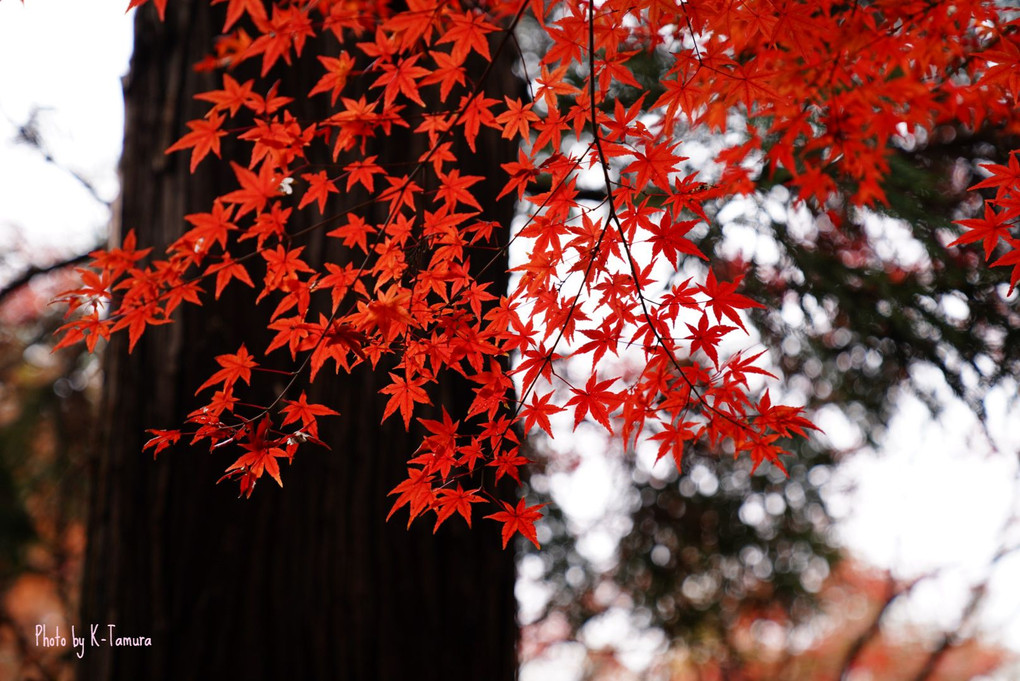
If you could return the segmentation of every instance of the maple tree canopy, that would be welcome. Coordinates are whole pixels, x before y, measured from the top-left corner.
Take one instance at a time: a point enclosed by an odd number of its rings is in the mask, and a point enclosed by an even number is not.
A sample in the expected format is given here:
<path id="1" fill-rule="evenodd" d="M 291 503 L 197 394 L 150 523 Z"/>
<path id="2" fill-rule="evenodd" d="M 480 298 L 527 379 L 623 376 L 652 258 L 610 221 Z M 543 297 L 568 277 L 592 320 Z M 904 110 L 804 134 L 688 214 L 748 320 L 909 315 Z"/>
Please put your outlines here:
<path id="1" fill-rule="evenodd" d="M 776 404 L 749 379 L 764 375 L 740 311 L 760 305 L 740 292 L 741 276 L 725 279 L 709 261 L 699 277 L 678 277 L 685 261 L 707 258 L 686 235 L 694 228 L 709 229 L 706 204 L 751 191 L 763 175 L 786 184 L 794 198 L 839 223 L 841 206 L 881 206 L 891 144 L 945 124 L 1017 132 L 1020 30 L 994 2 L 905 0 L 602 0 L 481 0 L 477 2 L 342 0 L 211 0 L 226 5 L 221 36 L 196 69 L 215 72 L 222 86 L 197 97 L 210 106 L 166 152 L 189 152 L 192 172 L 229 148 L 236 185 L 203 213 L 188 215 L 180 237 L 160 253 L 138 243 L 131 232 L 81 270 L 81 286 L 61 296 L 69 308 L 60 346 L 84 341 L 89 349 L 125 329 L 132 348 L 149 326 L 168 323 L 177 308 L 238 285 L 256 288 L 273 338 L 266 347 L 245 347 L 216 358 L 219 368 L 196 390 L 206 401 L 180 429 L 154 430 L 147 447 L 157 454 L 183 439 L 237 456 L 225 471 L 248 496 L 265 473 L 282 485 L 280 459 L 292 460 L 299 446 L 318 442 L 318 419 L 346 417 L 308 400 L 304 387 L 324 371 L 347 372 L 364 362 L 388 372 L 386 419 L 418 420 L 426 436 L 409 460 L 407 478 L 393 489 L 393 511 L 435 515 L 436 528 L 456 513 L 471 525 L 473 504 L 489 505 L 505 544 L 517 531 L 535 543 L 539 505 L 496 499 L 491 486 L 505 476 L 519 481 L 521 436 L 535 430 L 553 435 L 551 417 L 565 411 L 576 427 L 587 420 L 619 436 L 626 447 L 651 446 L 678 466 L 693 442 L 780 467 L 785 441 L 812 427 L 797 408 Z M 1012 230 L 1020 209 L 1020 168 L 1015 151 L 1007 166 L 987 165 L 988 177 L 974 188 L 989 192 L 984 216 L 959 222 L 963 234 L 947 247 L 979 241 L 991 265 L 1012 267 L 1011 286 L 1020 280 L 1020 251 Z M 461 174 L 454 140 L 474 152 L 483 127 L 519 144 L 517 159 L 492 170 L 526 216 L 517 230 L 489 221 L 472 188 L 485 178 Z M 464 64 L 520 50 L 513 34 L 527 16 L 549 43 L 530 78 L 528 98 L 486 98 L 484 85 L 492 70 L 472 80 Z M 728 134 L 711 184 L 684 169 L 683 133 L 697 127 Z M 510 243 L 526 254 L 505 292 L 478 280 L 468 254 L 506 249 Z M 416 418 L 416 406 L 432 403 L 439 382 L 457 373 L 473 384 L 474 399 L 465 413 Z M 404 128 L 427 148 L 414 165 L 385 166 L 366 144 Z M 349 258 L 317 268 L 305 261 L 298 215 L 344 245 Z M 319 36 L 318 80 L 308 92 L 292 91 L 287 70 Z M 253 407 L 242 396 L 267 371 L 290 380 L 273 404 Z M 296 96 L 328 99 L 330 115 L 301 121 L 288 108 Z M 656 96 L 645 92 L 634 68 L 650 57 L 662 65 Z M 330 195 L 356 192 L 368 198 L 340 215 L 328 211 Z M 598 178 L 600 202 L 580 197 L 581 176 Z M 586 376 L 560 369 L 568 356 L 591 362 Z M 384 207 L 385 220 L 369 219 L 369 205 Z M 161 17 L 169 0 L 152 0 Z"/>

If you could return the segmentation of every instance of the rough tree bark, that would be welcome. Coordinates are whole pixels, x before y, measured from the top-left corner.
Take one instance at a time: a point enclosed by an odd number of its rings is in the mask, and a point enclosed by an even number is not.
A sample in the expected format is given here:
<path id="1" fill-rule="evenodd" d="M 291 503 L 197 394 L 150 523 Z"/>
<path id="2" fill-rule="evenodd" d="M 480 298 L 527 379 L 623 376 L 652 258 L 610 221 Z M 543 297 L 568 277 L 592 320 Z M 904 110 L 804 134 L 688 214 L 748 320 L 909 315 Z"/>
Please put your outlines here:
<path id="1" fill-rule="evenodd" d="M 105 352 L 106 386 L 93 474 L 82 624 L 116 625 L 116 636 L 151 636 L 152 648 L 88 648 L 78 667 L 80 678 L 92 680 L 229 679 L 509 680 L 517 670 L 513 552 L 501 550 L 495 528 L 468 529 L 454 518 L 434 537 L 427 522 L 406 531 L 401 520 L 384 523 L 391 500 L 385 494 L 406 474 L 405 460 L 416 444 L 395 418 L 379 427 L 383 405 L 375 375 L 367 371 L 335 379 L 312 397 L 342 412 L 322 423 L 334 426 L 321 434 L 333 451 L 305 448 L 284 472 L 285 489 L 263 480 L 251 500 L 239 500 L 235 483 L 214 484 L 229 458 L 181 447 L 154 461 L 141 453 L 145 427 L 175 427 L 196 405 L 192 392 L 211 373 L 214 355 L 235 351 L 243 340 L 253 349 L 265 333 L 263 314 L 253 314 L 253 294 L 228 289 L 221 303 L 183 310 L 175 324 L 151 330 L 130 355 L 122 335 Z M 125 84 L 126 126 L 119 224 L 137 230 L 140 245 L 165 245 L 181 234 L 184 214 L 209 211 L 213 197 L 234 188 L 230 169 L 206 160 L 195 177 L 188 173 L 188 154 L 164 155 L 163 150 L 186 131 L 184 122 L 201 116 L 207 107 L 192 96 L 218 84 L 190 68 L 205 54 L 223 17 L 210 11 L 207 0 L 176 0 L 168 3 L 166 23 L 158 23 L 151 5 L 138 13 L 132 71 Z M 463 172 L 482 176 L 513 149 L 491 136 L 478 156 L 488 163 Z M 403 161 L 418 157 L 407 140 L 391 139 L 378 152 Z M 491 186 L 489 218 L 508 224 L 513 205 L 493 199 L 499 188 Z M 335 257 L 320 237 L 312 237 L 305 254 Z M 515 86 L 506 65 L 489 87 Z M 465 400 L 465 386 L 453 386 L 444 397 L 455 403 Z"/>

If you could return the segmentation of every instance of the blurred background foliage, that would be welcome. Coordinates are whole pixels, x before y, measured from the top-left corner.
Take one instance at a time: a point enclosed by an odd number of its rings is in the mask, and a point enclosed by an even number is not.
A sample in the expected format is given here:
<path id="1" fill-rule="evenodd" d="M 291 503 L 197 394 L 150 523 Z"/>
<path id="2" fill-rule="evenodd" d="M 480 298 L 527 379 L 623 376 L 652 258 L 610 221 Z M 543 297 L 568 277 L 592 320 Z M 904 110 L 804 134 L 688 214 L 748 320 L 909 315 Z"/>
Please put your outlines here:
<path id="1" fill-rule="evenodd" d="M 98 387 L 98 361 L 79 349 L 51 354 L 53 332 L 62 321 L 61 312 L 48 304 L 54 295 L 74 282 L 70 269 L 59 269 L 24 278 L 25 264 L 48 254 L 7 252 L 0 257 L 0 679 L 71 679 L 70 650 L 38 646 L 33 635 L 36 626 L 44 623 L 50 636 L 59 626 L 61 635 L 70 638 L 70 627 L 77 609 L 85 538 L 87 442 L 97 405 Z"/>

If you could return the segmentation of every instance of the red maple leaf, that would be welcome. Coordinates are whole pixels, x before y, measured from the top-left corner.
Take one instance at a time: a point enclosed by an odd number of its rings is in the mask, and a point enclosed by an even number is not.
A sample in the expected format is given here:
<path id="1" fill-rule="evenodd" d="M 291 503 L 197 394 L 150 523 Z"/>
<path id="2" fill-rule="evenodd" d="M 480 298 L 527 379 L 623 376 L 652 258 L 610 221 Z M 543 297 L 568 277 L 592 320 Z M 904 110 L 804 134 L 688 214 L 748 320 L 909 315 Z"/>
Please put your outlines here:
<path id="1" fill-rule="evenodd" d="M 460 514 L 465 520 L 470 528 L 472 524 L 472 517 L 471 504 L 484 501 L 484 499 L 476 494 L 477 490 L 464 491 L 459 483 L 455 489 L 444 488 L 438 489 L 436 498 L 437 508 L 437 519 L 433 530 L 434 534 L 441 524 L 455 512 Z"/>
<path id="2" fill-rule="evenodd" d="M 242 106 L 253 107 L 254 95 L 253 89 L 254 79 L 249 79 L 244 84 L 240 84 L 228 74 L 223 74 L 223 89 L 200 93 L 195 98 L 204 101 L 212 102 L 214 106 L 213 111 L 228 110 L 231 116 L 235 116 Z"/>
<path id="3" fill-rule="evenodd" d="M 508 541 L 515 533 L 519 532 L 534 544 L 536 548 L 540 548 L 534 523 L 542 516 L 539 510 L 547 504 L 538 504 L 527 508 L 525 499 L 521 498 L 515 507 L 504 501 L 499 502 L 503 505 L 503 510 L 485 517 L 489 519 L 493 519 L 503 523 L 502 532 L 502 547 L 506 548 Z"/>
<path id="4" fill-rule="evenodd" d="M 737 311 L 738 309 L 757 308 L 763 308 L 763 305 L 735 292 L 744 276 L 738 276 L 733 282 L 717 282 L 714 271 L 710 269 L 705 284 L 697 289 L 709 297 L 708 306 L 713 312 L 718 322 L 724 316 L 735 323 L 746 332 L 746 328 Z"/>
<path id="5" fill-rule="evenodd" d="M 262 0 L 212 0 L 211 4 L 215 5 L 224 2 L 229 2 L 225 22 L 221 32 L 227 33 L 233 24 L 240 20 L 243 14 L 247 13 L 254 22 L 265 22 L 268 18 L 265 8 L 263 4 Z"/>
<path id="6" fill-rule="evenodd" d="M 337 411 L 323 405 L 310 403 L 307 400 L 306 393 L 302 391 L 297 401 L 284 400 L 283 412 L 286 416 L 281 423 L 281 427 L 300 421 L 302 430 L 313 437 L 318 438 L 317 417 L 327 415 L 340 415 Z"/>
<path id="7" fill-rule="evenodd" d="M 222 115 L 214 112 L 207 118 L 187 122 L 187 126 L 191 131 L 167 149 L 164 153 L 169 154 L 175 151 L 192 148 L 190 171 L 194 172 L 201 160 L 211 151 L 218 157 L 220 156 L 220 139 L 227 134 L 221 127 L 225 119 Z"/>
<path id="8" fill-rule="evenodd" d="M 309 97 L 322 92 L 331 92 L 331 105 L 335 105 L 336 101 L 346 84 L 349 75 L 354 65 L 354 61 L 347 52 L 342 50 L 338 58 L 322 56 L 317 56 L 327 72 L 318 82 L 309 93 Z"/>
<path id="9" fill-rule="evenodd" d="M 216 356 L 216 362 L 222 367 L 195 391 L 195 395 L 214 384 L 221 383 L 226 387 L 230 387 L 239 379 L 249 384 L 252 369 L 258 366 L 243 343 L 236 353 Z"/>
<path id="10" fill-rule="evenodd" d="M 636 172 L 635 187 L 644 189 L 650 180 L 662 189 L 668 189 L 670 185 L 669 178 L 670 174 L 674 172 L 676 165 L 686 158 L 672 153 L 679 144 L 666 145 L 654 144 L 650 141 L 644 141 L 644 152 L 636 152 L 636 159 L 623 169 L 623 173 Z"/>
<path id="11" fill-rule="evenodd" d="M 980 167 L 989 172 L 991 176 L 970 187 L 970 191 L 993 186 L 997 192 L 997 198 L 1002 198 L 1007 192 L 1016 190 L 1020 185 L 1020 155 L 1016 150 L 1010 154 L 1007 166 L 992 163 L 980 164 Z"/>
<path id="12" fill-rule="evenodd" d="M 706 353 L 718 369 L 719 361 L 717 347 L 722 337 L 736 327 L 721 325 L 709 326 L 708 314 L 702 314 L 697 327 L 687 324 L 686 325 L 691 334 L 685 340 L 691 340 L 691 352 L 693 353 L 700 349 Z"/>
<path id="13" fill-rule="evenodd" d="M 609 391 L 608 388 L 618 380 L 614 377 L 598 383 L 597 376 L 593 373 L 588 380 L 583 390 L 570 388 L 574 396 L 566 403 L 566 407 L 574 406 L 574 429 L 579 425 L 586 415 L 590 413 L 593 418 L 612 433 L 613 429 L 609 419 L 611 413 L 619 404 L 621 400 L 621 394 Z"/>
<path id="14" fill-rule="evenodd" d="M 421 386 L 426 382 L 424 378 L 417 378 L 410 381 L 396 374 L 389 372 L 392 383 L 384 387 L 380 392 L 391 396 L 386 405 L 382 419 L 382 423 L 394 412 L 399 409 L 404 422 L 405 428 L 409 427 L 415 403 L 431 404 L 427 393 Z"/>
<path id="15" fill-rule="evenodd" d="M 330 180 L 326 171 L 320 171 L 316 173 L 305 173 L 300 176 L 309 183 L 309 187 L 305 192 L 298 206 L 299 210 L 315 200 L 318 204 L 319 212 L 324 213 L 329 193 L 340 193 L 332 180 Z"/>
<path id="16" fill-rule="evenodd" d="M 180 430 L 173 429 L 167 430 L 150 429 L 145 432 L 152 433 L 154 437 L 147 441 L 143 446 L 143 451 L 152 448 L 154 460 L 160 452 L 175 444 L 180 440 L 181 434 Z"/>
<path id="17" fill-rule="evenodd" d="M 223 290 L 231 280 L 235 278 L 250 287 L 255 287 L 244 264 L 233 259 L 229 254 L 225 254 L 222 261 L 209 266 L 205 273 L 207 275 L 216 274 L 215 298 L 218 300 Z"/>
<path id="18" fill-rule="evenodd" d="M 253 172 L 232 161 L 231 164 L 241 188 L 225 194 L 221 199 L 227 203 L 238 204 L 240 207 L 235 217 L 239 218 L 250 212 L 260 212 L 264 209 L 271 198 L 280 195 L 281 179 L 275 171 L 268 159 L 263 162 L 257 175 Z"/>
<path id="19" fill-rule="evenodd" d="M 387 522 L 396 511 L 405 505 L 409 505 L 410 513 L 408 521 L 408 528 L 415 518 L 435 503 L 436 494 L 432 487 L 432 476 L 421 469 L 410 467 L 408 471 L 408 477 L 389 492 L 389 496 L 397 493 L 398 497 L 386 518 Z"/>
<path id="20" fill-rule="evenodd" d="M 154 0 L 154 4 L 157 10 L 160 21 L 165 20 L 165 12 L 167 0 Z M 127 10 L 144 5 L 149 0 L 130 0 Z"/>
<path id="21" fill-rule="evenodd" d="M 946 246 L 952 247 L 957 245 L 981 241 L 983 247 L 986 260 L 990 259 L 993 252 L 1000 239 L 1010 240 L 1012 224 L 1008 210 L 995 211 L 991 202 L 986 202 L 984 209 L 984 217 L 959 220 L 955 222 L 969 230 Z"/>

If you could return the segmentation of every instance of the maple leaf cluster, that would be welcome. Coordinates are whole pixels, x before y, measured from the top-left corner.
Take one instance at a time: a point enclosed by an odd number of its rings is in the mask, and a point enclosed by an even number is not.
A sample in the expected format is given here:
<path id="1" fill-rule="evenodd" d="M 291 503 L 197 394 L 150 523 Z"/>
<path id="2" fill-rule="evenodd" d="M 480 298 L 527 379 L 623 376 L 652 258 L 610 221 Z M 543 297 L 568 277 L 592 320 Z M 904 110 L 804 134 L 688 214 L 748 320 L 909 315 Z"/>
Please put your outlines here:
<path id="1" fill-rule="evenodd" d="M 1017 78 L 1002 63 L 1017 64 L 1017 42 L 991 2 L 776 0 L 730 3 L 715 0 L 489 1 L 474 3 L 410 0 L 402 10 L 370 0 L 214 0 L 227 3 L 221 37 L 198 69 L 218 71 L 221 87 L 197 96 L 210 107 L 167 152 L 190 151 L 190 170 L 221 154 L 225 137 L 241 152 L 228 160 L 237 184 L 203 213 L 188 215 L 184 233 L 156 257 L 129 233 L 118 248 L 97 252 L 79 287 L 62 296 L 70 309 L 60 346 L 82 341 L 90 348 L 125 328 L 132 348 L 149 326 L 170 322 L 175 309 L 236 284 L 257 288 L 273 338 L 266 347 L 217 356 L 220 368 L 196 391 L 209 398 L 183 429 L 155 430 L 147 447 L 158 453 L 188 436 L 216 450 L 231 444 L 242 452 L 225 470 L 247 496 L 264 473 L 282 485 L 279 459 L 292 460 L 300 444 L 318 441 L 318 419 L 337 412 L 286 393 L 268 408 L 245 404 L 239 395 L 266 369 L 290 374 L 289 393 L 327 369 L 346 372 L 363 363 L 387 371 L 385 420 L 418 421 L 427 434 L 408 462 L 408 477 L 391 492 L 410 519 L 434 512 L 436 528 L 456 513 L 471 525 L 473 504 L 495 505 L 504 546 L 516 531 L 535 543 L 539 506 L 497 500 L 482 477 L 520 479 L 522 436 L 534 431 L 554 436 L 553 417 L 562 413 L 577 427 L 587 420 L 619 435 L 628 448 L 647 442 L 680 468 L 685 448 L 697 442 L 782 467 L 783 441 L 812 427 L 799 411 L 751 390 L 750 376 L 771 374 L 755 365 L 762 352 L 725 351 L 748 338 L 742 311 L 760 305 L 739 293 L 740 278 L 721 280 L 709 262 L 702 275 L 683 279 L 674 273 L 705 256 L 686 235 L 707 223 L 706 202 L 753 190 L 756 171 L 780 173 L 799 198 L 824 206 L 839 185 L 861 205 L 884 201 L 880 186 L 890 142 L 900 134 L 946 122 L 1014 124 Z M 488 221 L 474 188 L 486 178 L 462 174 L 453 150 L 460 140 L 474 153 L 483 128 L 519 144 L 518 158 L 495 171 L 527 216 L 511 239 L 525 254 L 509 291 L 494 290 L 471 275 L 470 249 L 505 249 L 509 227 Z M 528 14 L 548 39 L 526 99 L 485 97 L 484 79 L 473 83 L 465 64 L 517 48 L 512 34 Z M 720 176 L 711 186 L 685 170 L 677 131 L 695 124 L 726 131 L 736 110 L 743 115 L 742 141 L 719 154 Z M 999 238 L 1015 246 L 1009 231 L 1017 214 L 1015 157 L 978 187 L 997 187 L 996 206 L 958 242 L 982 241 L 988 254 Z M 450 372 L 467 377 L 475 394 L 465 414 L 415 417 Z M 399 127 L 420 138 L 426 151 L 411 166 L 387 167 L 367 147 Z M 322 74 L 309 92 L 288 92 L 286 69 L 321 34 L 335 37 L 330 53 L 316 54 Z M 348 260 L 312 266 L 299 239 L 310 222 L 347 248 Z M 625 105 L 621 91 L 644 88 L 634 66 L 647 55 L 666 63 L 657 97 L 640 94 Z M 387 217 L 379 221 L 363 206 L 330 214 L 331 196 L 362 190 Z M 318 120 L 298 120 L 288 108 L 295 96 L 326 98 L 332 113 Z M 602 179 L 600 203 L 582 197 L 578 178 L 593 172 Z M 590 357 L 592 371 L 580 380 L 560 368 L 566 357 Z M 257 63 L 260 78 L 234 78 L 239 65 Z M 169 0 L 154 0 L 161 17 Z"/>

